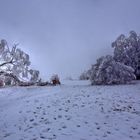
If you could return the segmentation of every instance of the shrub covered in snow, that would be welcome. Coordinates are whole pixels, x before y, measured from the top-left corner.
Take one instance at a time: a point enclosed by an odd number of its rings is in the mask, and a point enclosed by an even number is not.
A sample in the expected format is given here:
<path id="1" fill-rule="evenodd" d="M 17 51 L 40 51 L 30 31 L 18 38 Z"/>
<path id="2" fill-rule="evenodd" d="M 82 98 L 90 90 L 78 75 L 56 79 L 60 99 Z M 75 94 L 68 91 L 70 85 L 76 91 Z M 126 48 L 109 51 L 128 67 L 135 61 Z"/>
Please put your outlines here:
<path id="1" fill-rule="evenodd" d="M 60 80 L 57 74 L 54 74 L 51 78 L 51 83 L 54 85 L 58 85 L 59 84 L 60 86 L 60 83 L 61 85 Z"/>
<path id="2" fill-rule="evenodd" d="M 122 63 L 128 66 L 131 66 L 134 70 L 135 76 L 136 74 L 137 79 L 140 79 L 140 36 L 139 36 L 135 33 L 137 32 L 131 31 L 129 36 L 127 37 L 124 35 L 123 34 L 121 35 L 112 43 L 112 47 L 114 48 L 114 59 L 118 62 Z"/>
<path id="3" fill-rule="evenodd" d="M 100 85 L 105 84 L 109 85 L 114 84 L 125 84 L 135 79 L 137 77 L 135 77 L 133 68 L 125 65 L 119 62 L 116 62 L 112 56 L 108 55 L 104 57 L 102 57 L 98 59 L 96 64 L 92 66 L 91 70 L 89 71 L 91 72 L 90 79 L 93 86 L 95 84 Z"/>

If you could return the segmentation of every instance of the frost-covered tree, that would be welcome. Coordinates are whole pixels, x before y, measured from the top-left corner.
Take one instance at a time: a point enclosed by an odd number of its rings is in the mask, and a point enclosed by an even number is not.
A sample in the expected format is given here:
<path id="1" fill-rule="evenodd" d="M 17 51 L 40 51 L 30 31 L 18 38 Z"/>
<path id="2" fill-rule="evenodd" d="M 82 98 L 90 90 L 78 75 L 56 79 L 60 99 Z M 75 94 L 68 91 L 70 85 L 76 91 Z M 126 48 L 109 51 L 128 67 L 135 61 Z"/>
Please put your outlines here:
<path id="1" fill-rule="evenodd" d="M 97 62 L 94 66 L 93 64 L 92 67 L 90 70 L 90 78 L 92 85 L 103 85 L 120 84 L 125 84 L 135 79 L 136 78 L 134 72 L 133 68 L 125 65 L 119 62 L 116 62 L 112 56 L 108 55 L 107 56 L 99 58 L 98 60 L 97 58 Z"/>
<path id="2" fill-rule="evenodd" d="M 131 31 L 129 36 L 127 37 L 124 35 L 123 34 L 121 35 L 112 43 L 112 47 L 114 48 L 114 59 L 118 62 L 122 63 L 128 66 L 131 66 L 134 70 L 135 76 L 136 74 L 137 79 L 140 79 L 140 36 L 139 36 L 135 33 L 137 32 Z"/>
<path id="3" fill-rule="evenodd" d="M 0 45 L 0 76 L 3 77 L 4 77 L 5 81 L 7 84 L 12 82 L 11 79 L 16 82 L 15 83 L 15 84 L 19 84 L 23 82 L 29 82 L 36 83 L 38 81 L 39 77 L 39 71 L 30 69 L 30 65 L 31 63 L 29 59 L 29 55 L 20 49 L 16 47 L 18 46 L 16 45 L 15 45 L 11 48 L 10 49 L 6 41 L 7 40 L 1 40 Z"/>

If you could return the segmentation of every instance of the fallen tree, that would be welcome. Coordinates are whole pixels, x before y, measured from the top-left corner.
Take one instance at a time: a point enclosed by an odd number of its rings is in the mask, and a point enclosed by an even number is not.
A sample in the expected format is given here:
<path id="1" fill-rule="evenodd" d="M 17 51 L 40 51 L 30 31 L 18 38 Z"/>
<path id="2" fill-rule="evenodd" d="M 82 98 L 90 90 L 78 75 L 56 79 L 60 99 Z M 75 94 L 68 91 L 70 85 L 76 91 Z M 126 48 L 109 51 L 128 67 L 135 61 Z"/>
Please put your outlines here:
<path id="1" fill-rule="evenodd" d="M 92 68 L 90 70 L 91 75 L 90 76 L 91 84 L 94 85 L 104 85 L 121 84 L 125 84 L 131 82 L 131 81 L 136 79 L 136 77 L 134 73 L 134 69 L 132 67 L 128 66 L 125 65 L 119 62 L 116 62 L 112 56 L 108 55 L 104 57 L 99 57 L 101 58 L 97 59 L 97 63 L 94 65 L 92 65 Z"/>
<path id="2" fill-rule="evenodd" d="M 10 49 L 6 41 L 7 40 L 1 40 L 0 45 L 0 60 L 1 64 L 0 65 L 0 77 L 3 81 L 4 85 L 6 83 L 5 78 L 6 80 L 8 76 L 9 82 L 12 85 L 26 86 L 35 85 L 39 80 L 39 72 L 38 70 L 34 70 L 30 68 L 30 64 L 31 64 L 29 57 L 29 55 L 23 51 L 21 49 L 17 48 L 17 44 L 16 44 Z"/>

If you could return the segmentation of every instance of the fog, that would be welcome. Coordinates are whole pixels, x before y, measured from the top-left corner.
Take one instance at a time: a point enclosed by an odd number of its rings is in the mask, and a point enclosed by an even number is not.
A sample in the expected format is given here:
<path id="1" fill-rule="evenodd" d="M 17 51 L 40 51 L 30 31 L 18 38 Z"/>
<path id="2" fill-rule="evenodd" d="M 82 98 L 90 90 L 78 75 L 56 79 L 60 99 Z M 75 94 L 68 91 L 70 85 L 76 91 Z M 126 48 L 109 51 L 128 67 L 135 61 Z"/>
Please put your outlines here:
<path id="1" fill-rule="evenodd" d="M 32 67 L 39 70 L 43 79 L 47 79 L 54 73 L 58 73 L 62 79 L 68 76 L 71 76 L 75 78 L 79 76 L 81 72 L 89 68 L 91 64 L 95 63 L 97 58 L 103 55 L 110 54 L 112 53 L 111 42 L 113 42 L 121 33 L 128 34 L 130 30 L 134 30 L 138 33 L 140 33 L 140 20 L 139 16 L 140 12 L 140 0 L 0 0 L 0 39 L 4 38 L 8 41 L 10 45 L 15 43 L 19 43 L 19 47 L 28 53 L 32 62 Z"/>

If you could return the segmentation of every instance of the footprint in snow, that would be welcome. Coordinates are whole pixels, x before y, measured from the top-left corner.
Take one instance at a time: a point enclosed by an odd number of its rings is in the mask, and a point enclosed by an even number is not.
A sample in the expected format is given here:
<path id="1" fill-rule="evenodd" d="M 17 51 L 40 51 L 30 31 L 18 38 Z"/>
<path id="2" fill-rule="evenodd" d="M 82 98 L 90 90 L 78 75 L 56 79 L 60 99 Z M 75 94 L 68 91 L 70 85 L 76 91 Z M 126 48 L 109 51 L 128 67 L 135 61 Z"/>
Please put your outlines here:
<path id="1" fill-rule="evenodd" d="M 71 120 L 72 117 L 67 115 L 65 115 L 65 117 L 67 120 Z"/>
<path id="2" fill-rule="evenodd" d="M 39 124 L 35 122 L 31 125 L 36 126 Z"/>
<path id="3" fill-rule="evenodd" d="M 84 103 L 82 106 L 81 104 L 81 107 L 85 107 Z"/>
<path id="4" fill-rule="evenodd" d="M 43 107 L 39 106 L 41 107 L 36 107 L 37 109 L 41 109 Z"/>
<path id="5" fill-rule="evenodd" d="M 107 131 L 107 134 L 111 134 L 111 132 L 109 131 Z"/>
<path id="6" fill-rule="evenodd" d="M 62 111 L 62 108 L 57 109 L 60 111 Z"/>
<path id="7" fill-rule="evenodd" d="M 98 127 L 95 129 L 100 130 L 101 127 Z"/>
<path id="8" fill-rule="evenodd" d="M 30 140 L 38 140 L 38 138 L 33 138 Z"/>
<path id="9" fill-rule="evenodd" d="M 62 115 L 58 115 L 59 120 L 61 117 L 62 119 Z"/>
<path id="10" fill-rule="evenodd" d="M 80 127 L 81 127 L 79 124 L 75 126 Z"/>
<path id="11" fill-rule="evenodd" d="M 50 131 L 52 129 L 50 128 L 46 128 L 48 129 L 43 129 L 45 130 L 41 131 L 45 133 Z"/>
<path id="12" fill-rule="evenodd" d="M 69 107 L 68 109 L 65 109 L 65 112 L 68 112 L 69 111 Z"/>
<path id="13" fill-rule="evenodd" d="M 86 121 L 83 123 L 88 124 L 88 122 Z"/>
<path id="14" fill-rule="evenodd" d="M 33 122 L 34 120 L 35 119 L 30 119 L 30 122 Z"/>
<path id="15" fill-rule="evenodd" d="M 5 137 L 9 137 L 11 134 L 12 133 L 7 133 L 3 136 Z"/>
<path id="16" fill-rule="evenodd" d="M 40 138 L 43 139 L 47 139 L 45 136 L 41 135 Z"/>
<path id="17" fill-rule="evenodd" d="M 50 106 L 47 106 L 47 108 L 50 108 Z"/>
<path id="18" fill-rule="evenodd" d="M 62 128 L 65 129 L 68 127 L 65 125 L 63 125 Z"/>

